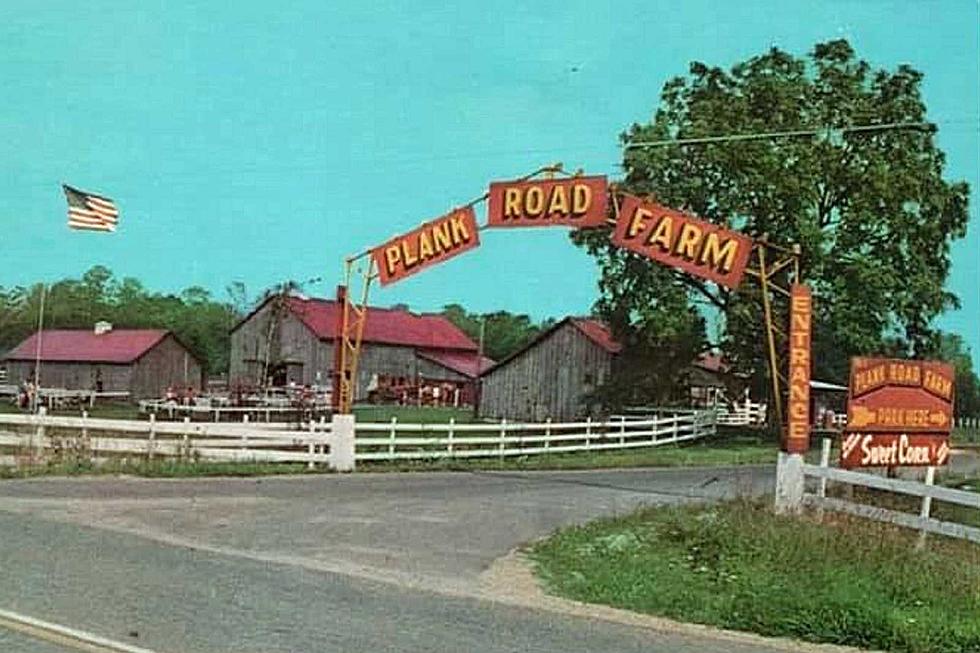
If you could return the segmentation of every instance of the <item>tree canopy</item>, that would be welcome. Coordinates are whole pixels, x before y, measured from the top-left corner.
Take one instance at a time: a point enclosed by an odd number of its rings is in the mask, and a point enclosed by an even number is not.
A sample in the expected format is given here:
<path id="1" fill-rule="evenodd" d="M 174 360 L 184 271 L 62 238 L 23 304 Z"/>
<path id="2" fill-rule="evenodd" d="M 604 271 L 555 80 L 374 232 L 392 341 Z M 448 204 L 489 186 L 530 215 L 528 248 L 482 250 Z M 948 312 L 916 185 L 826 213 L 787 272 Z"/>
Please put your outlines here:
<path id="1" fill-rule="evenodd" d="M 107 320 L 118 328 L 162 328 L 170 330 L 203 362 L 210 374 L 227 372 L 230 349 L 229 330 L 240 315 L 232 304 L 215 300 L 209 291 L 196 285 L 176 294 L 161 294 L 148 291 L 139 280 L 128 276 L 118 280 L 105 266 L 95 266 L 82 275 L 81 279 L 64 279 L 50 285 L 46 293 L 44 328 L 92 328 L 96 321 Z M 9 350 L 37 329 L 42 287 L 37 283 L 30 287 L 0 288 L 0 353 Z"/>
<path id="2" fill-rule="evenodd" d="M 499 311 L 481 314 L 471 313 L 458 304 L 444 306 L 442 314 L 477 343 L 480 337 L 481 323 L 485 323 L 484 332 L 484 355 L 498 361 L 523 347 L 541 332 L 554 324 L 554 320 L 549 318 L 536 325 L 528 315 Z"/>
<path id="3" fill-rule="evenodd" d="M 906 64 L 892 71 L 876 69 L 858 57 L 846 40 L 818 43 L 805 58 L 775 48 L 726 69 L 695 61 L 686 76 L 667 81 L 650 124 L 635 124 L 622 135 L 624 176 L 622 190 L 694 213 L 703 218 L 773 242 L 801 245 L 803 278 L 814 289 L 814 376 L 843 382 L 851 355 L 885 353 L 920 356 L 939 347 L 939 335 L 931 321 L 959 302 L 944 286 L 950 267 L 950 242 L 966 235 L 968 184 L 944 179 L 945 156 L 935 143 L 936 128 L 928 122 L 921 90 L 922 74 Z M 718 343 L 739 370 L 764 376 L 762 315 L 749 281 L 733 292 L 678 273 L 653 269 L 657 264 L 611 246 L 604 233 L 581 232 L 572 237 L 598 259 L 600 270 L 600 313 L 634 328 L 645 325 L 644 312 L 660 310 L 692 323 L 694 302 L 703 302 L 718 313 L 724 334 Z M 720 136 L 814 131 L 818 134 L 720 140 L 683 145 L 663 141 Z"/>

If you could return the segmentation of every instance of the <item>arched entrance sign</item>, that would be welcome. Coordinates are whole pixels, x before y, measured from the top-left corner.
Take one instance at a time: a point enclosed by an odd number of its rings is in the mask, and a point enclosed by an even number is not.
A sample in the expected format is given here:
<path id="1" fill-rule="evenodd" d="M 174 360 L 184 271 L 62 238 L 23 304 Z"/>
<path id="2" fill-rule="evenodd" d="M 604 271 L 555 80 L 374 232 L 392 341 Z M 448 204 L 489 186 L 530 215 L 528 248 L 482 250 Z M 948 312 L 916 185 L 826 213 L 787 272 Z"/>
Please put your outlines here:
<path id="1" fill-rule="evenodd" d="M 728 229 L 679 210 L 624 193 L 609 184 L 606 177 L 566 173 L 560 163 L 540 168 L 519 179 L 492 182 L 484 195 L 410 231 L 345 260 L 344 281 L 338 289 L 340 337 L 335 344 L 334 407 L 337 412 L 350 413 L 354 398 L 357 368 L 365 322 L 369 288 L 376 278 L 384 287 L 479 247 L 481 229 L 514 229 L 540 227 L 592 228 L 611 225 L 611 243 L 664 265 L 735 290 L 747 275 L 757 281 L 763 315 L 775 420 L 784 426 L 783 449 L 796 454 L 808 448 L 810 423 L 809 410 L 812 299 L 808 288 L 800 282 L 800 248 L 787 248 Z M 478 224 L 475 206 L 488 202 L 486 223 Z M 789 323 L 775 319 L 776 304 L 785 304 Z M 359 297 L 352 299 L 349 293 L 353 281 L 360 279 Z"/>

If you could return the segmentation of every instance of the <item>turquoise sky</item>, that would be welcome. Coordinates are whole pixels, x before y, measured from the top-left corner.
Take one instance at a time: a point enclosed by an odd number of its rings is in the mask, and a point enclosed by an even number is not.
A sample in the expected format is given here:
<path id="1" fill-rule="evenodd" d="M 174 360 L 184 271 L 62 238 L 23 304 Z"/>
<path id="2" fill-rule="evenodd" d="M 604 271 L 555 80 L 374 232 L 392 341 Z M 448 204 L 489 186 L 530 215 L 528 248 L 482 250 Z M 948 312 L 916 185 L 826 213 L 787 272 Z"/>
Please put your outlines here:
<path id="1" fill-rule="evenodd" d="M 776 45 L 802 55 L 816 42 L 845 36 L 871 64 L 892 68 L 904 61 L 923 71 L 930 118 L 940 124 L 939 142 L 948 154 L 948 176 L 980 188 L 978 3 L 974 0 L 935 2 L 574 2 L 461 3 L 265 2 L 52 2 L 5 0 L 0 6 L 0 153 L 1 286 L 75 276 L 96 263 L 142 280 L 151 288 L 168 291 L 201 284 L 221 296 L 228 281 L 243 280 L 252 294 L 282 279 L 324 278 L 308 291 L 326 295 L 340 279 L 341 259 L 482 194 L 489 180 L 514 177 L 554 160 L 595 173 L 618 174 L 617 134 L 633 121 L 648 121 L 665 79 L 685 72 L 691 59 L 725 66 Z M 457 301 L 478 312 L 501 308 L 542 317 L 587 312 L 595 298 L 596 271 L 590 258 L 570 244 L 563 229 L 484 233 L 482 248 L 373 295 L 372 302 L 430 310 Z M 963 334 L 980 361 L 980 224 L 974 199 L 969 237 L 956 243 L 951 287 L 963 301 L 963 309 L 940 319 L 940 326 Z M 61 181 L 117 198 L 122 210 L 121 229 L 112 236 L 68 231 Z"/>

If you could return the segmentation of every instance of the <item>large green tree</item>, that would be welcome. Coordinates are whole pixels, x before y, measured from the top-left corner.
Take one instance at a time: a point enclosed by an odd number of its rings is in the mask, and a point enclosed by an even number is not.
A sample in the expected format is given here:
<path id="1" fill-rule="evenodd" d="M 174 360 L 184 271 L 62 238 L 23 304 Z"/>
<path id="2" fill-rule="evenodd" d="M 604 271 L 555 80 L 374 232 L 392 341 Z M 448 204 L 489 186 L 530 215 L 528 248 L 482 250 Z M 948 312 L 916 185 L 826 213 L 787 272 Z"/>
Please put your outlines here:
<path id="1" fill-rule="evenodd" d="M 634 124 L 622 137 L 625 153 L 623 190 L 692 212 L 704 218 L 774 242 L 801 246 L 803 277 L 815 290 L 815 374 L 822 379 L 845 380 L 849 355 L 883 352 L 920 355 L 938 345 L 932 320 L 943 311 L 957 306 L 957 299 L 943 287 L 950 268 L 949 244 L 966 233 L 968 184 L 944 180 L 945 156 L 935 143 L 936 128 L 928 123 L 921 91 L 922 74 L 906 64 L 889 71 L 874 68 L 859 58 L 845 40 L 817 44 L 805 58 L 775 48 L 726 69 L 695 62 L 687 75 L 666 82 L 650 124 Z M 653 262 L 629 263 L 638 256 L 613 248 L 602 233 L 577 233 L 574 238 L 596 256 L 600 264 L 602 301 L 641 312 L 647 302 L 662 302 L 689 313 L 690 301 L 703 301 L 716 310 L 724 327 L 723 345 L 729 358 L 760 381 L 765 367 L 760 310 L 750 280 L 733 292 L 678 273 L 650 273 Z M 666 140 L 809 131 L 815 134 L 709 140 L 698 143 L 663 145 Z M 869 125 L 884 128 L 854 130 Z"/>

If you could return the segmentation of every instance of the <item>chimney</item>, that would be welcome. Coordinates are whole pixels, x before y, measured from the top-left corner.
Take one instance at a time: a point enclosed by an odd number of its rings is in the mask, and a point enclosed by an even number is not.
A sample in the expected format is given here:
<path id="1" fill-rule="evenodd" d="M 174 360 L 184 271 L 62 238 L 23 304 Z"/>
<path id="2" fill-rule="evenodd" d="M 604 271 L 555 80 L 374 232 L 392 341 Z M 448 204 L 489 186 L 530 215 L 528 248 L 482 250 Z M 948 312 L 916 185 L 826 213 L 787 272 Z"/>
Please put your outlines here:
<path id="1" fill-rule="evenodd" d="M 106 321 L 100 321 L 95 323 L 94 328 L 94 335 L 102 335 L 108 333 L 112 331 L 112 324 Z"/>

